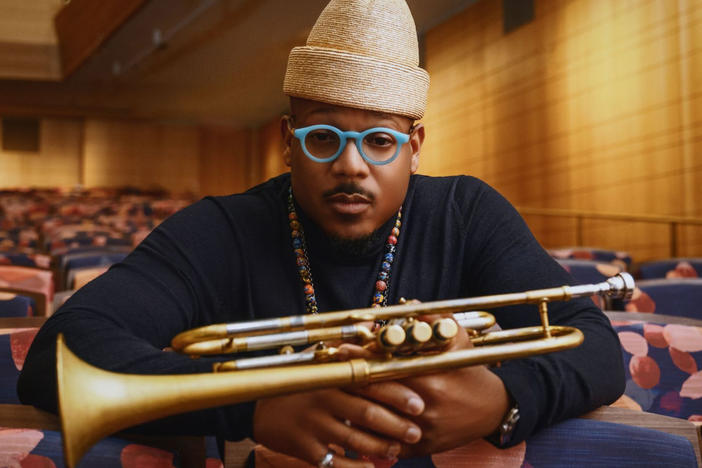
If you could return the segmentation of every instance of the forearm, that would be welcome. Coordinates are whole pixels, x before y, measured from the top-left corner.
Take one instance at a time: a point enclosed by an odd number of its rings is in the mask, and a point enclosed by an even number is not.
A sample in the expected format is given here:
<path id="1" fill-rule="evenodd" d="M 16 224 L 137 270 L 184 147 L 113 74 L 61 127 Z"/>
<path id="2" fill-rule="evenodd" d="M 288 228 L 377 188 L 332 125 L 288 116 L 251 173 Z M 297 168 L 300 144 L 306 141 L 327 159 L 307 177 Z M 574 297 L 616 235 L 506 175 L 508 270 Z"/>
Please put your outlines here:
<path id="1" fill-rule="evenodd" d="M 624 390 L 624 374 L 618 338 L 609 325 L 587 320 L 581 320 L 571 325 L 581 330 L 585 336 L 584 342 L 577 348 L 536 357 L 508 362 L 491 370 L 502 379 L 509 393 L 519 407 L 520 419 L 509 445 L 520 442 L 539 429 L 570 417 L 574 417 L 616 400 Z"/>

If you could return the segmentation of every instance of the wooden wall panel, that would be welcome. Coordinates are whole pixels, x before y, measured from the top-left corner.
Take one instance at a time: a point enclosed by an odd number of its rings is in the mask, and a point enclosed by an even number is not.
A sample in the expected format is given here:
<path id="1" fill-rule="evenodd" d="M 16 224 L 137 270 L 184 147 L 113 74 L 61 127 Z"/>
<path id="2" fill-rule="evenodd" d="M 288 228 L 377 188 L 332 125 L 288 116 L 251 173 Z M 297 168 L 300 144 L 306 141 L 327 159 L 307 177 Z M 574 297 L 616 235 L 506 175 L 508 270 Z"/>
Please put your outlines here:
<path id="1" fill-rule="evenodd" d="M 192 126 L 166 125 L 114 120 L 90 119 L 85 124 L 83 177 L 85 185 L 90 187 L 99 186 L 115 187 L 128 185 L 145 188 L 161 187 L 174 192 L 183 192 L 200 193 L 199 161 L 200 143 L 200 133 L 198 127 Z"/>
<path id="2" fill-rule="evenodd" d="M 243 191 L 252 185 L 253 179 L 251 172 L 254 159 L 251 156 L 254 133 L 248 130 L 232 129 L 225 127 L 209 127 L 201 129 L 199 157 L 200 191 L 201 195 L 225 195 Z"/>
<path id="3" fill-rule="evenodd" d="M 502 2 L 484 0 L 426 34 L 425 41 L 426 66 L 432 79 L 425 123 L 428 132 L 419 171 L 433 175 L 470 174 L 487 180 L 516 205 L 624 213 L 695 216 L 702 214 L 702 2 L 691 0 L 672 2 L 661 0 L 536 0 L 535 21 L 506 35 L 502 31 Z M 604 226 L 594 222 L 585 224 L 584 240 L 587 244 L 618 249 L 635 248 L 639 260 L 668 255 L 666 228 L 615 223 Z M 575 237 L 573 220 L 528 218 L 536 235 L 548 247 L 572 244 Z M 681 229 L 681 254 L 702 255 L 700 229 Z"/>
<path id="4" fill-rule="evenodd" d="M 280 128 L 280 117 L 277 117 L 258 129 L 259 146 L 259 158 L 261 167 L 260 178 L 261 182 L 288 171 L 288 167 L 284 162 L 282 138 Z"/>
<path id="5" fill-rule="evenodd" d="M 81 157 L 83 121 L 71 119 L 41 119 L 40 124 L 40 147 L 38 152 L 13 152 L 3 151 L 0 146 L 0 187 L 52 187 L 56 186 L 69 187 L 80 183 L 80 161 Z"/>

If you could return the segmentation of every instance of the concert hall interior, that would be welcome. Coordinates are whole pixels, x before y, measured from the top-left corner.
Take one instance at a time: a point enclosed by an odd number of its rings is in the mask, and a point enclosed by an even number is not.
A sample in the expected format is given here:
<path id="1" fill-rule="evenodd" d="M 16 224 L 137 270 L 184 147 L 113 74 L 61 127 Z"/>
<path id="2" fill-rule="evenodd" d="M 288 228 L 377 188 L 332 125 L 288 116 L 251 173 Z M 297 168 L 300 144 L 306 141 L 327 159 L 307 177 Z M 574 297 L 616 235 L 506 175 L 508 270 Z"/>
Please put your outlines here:
<path id="1" fill-rule="evenodd" d="M 288 259 L 293 285 L 275 284 L 287 274 L 288 263 L 268 275 L 266 255 L 244 280 L 220 259 L 231 251 L 214 252 L 207 262 L 249 287 L 236 304 L 275 304 L 296 293 L 300 306 L 260 315 L 239 313 L 233 321 L 317 314 L 316 288 L 320 315 L 334 309 L 323 295 L 333 268 L 314 264 L 324 254 L 307 249 L 298 220 L 308 227 L 308 244 L 352 222 L 360 205 L 399 202 L 369 230 L 380 237 L 377 261 L 369 269 L 368 294 L 374 305 L 392 306 L 406 265 L 418 267 L 429 257 L 433 274 L 416 275 L 421 304 L 458 299 L 464 290 L 495 297 L 550 288 L 550 295 L 517 302 L 482 301 L 486 308 L 532 307 L 540 334 L 550 327 L 535 304 L 556 309 L 555 329 L 562 329 L 558 305 L 571 299 L 556 294 L 551 271 L 516 259 L 503 289 L 487 287 L 437 287 L 437 295 L 424 294 L 426 283 L 467 279 L 462 263 L 434 264 L 472 250 L 434 228 L 436 215 L 427 211 L 427 226 L 412 233 L 412 208 L 424 205 L 396 194 L 419 192 L 420 177 L 476 177 L 501 194 L 485 188 L 465 219 L 454 215 L 465 206 L 443 206 L 446 232 L 475 229 L 481 236 L 508 239 L 502 228 L 521 235 L 505 207 L 512 204 L 544 251 L 543 258 L 567 271 L 568 284 L 593 286 L 581 298 L 617 338 L 620 352 L 596 377 L 622 381 L 618 399 L 593 394 L 587 412 L 574 416 L 562 408 L 568 380 L 587 386 L 593 375 L 542 375 L 543 389 L 561 389 L 540 397 L 555 409 L 528 410 L 506 382 L 504 409 L 517 408 L 534 427 L 516 444 L 490 442 L 486 432 L 425 455 L 421 467 L 658 466 L 700 466 L 702 411 L 702 0 L 406 0 L 417 28 L 419 70 L 426 70 L 431 80 L 420 114 L 326 101 L 333 109 L 306 113 L 317 99 L 282 91 L 293 47 L 303 49 L 326 4 L 396 5 L 398 0 L 209 0 L 0 0 L 0 466 L 69 466 L 61 436 L 70 423 L 16 391 L 29 350 L 42 325 L 65 304 L 102 295 L 105 303 L 123 304 L 117 282 L 148 253 L 159 249 L 144 239 L 172 238 L 170 230 L 157 231 L 163 221 L 189 217 L 206 231 L 215 208 L 187 211 L 203 199 L 241 193 L 261 184 L 288 184 L 281 202 L 285 247 L 268 246 Z M 82 415 L 73 423 L 116 428 L 92 443 L 79 466 L 328 467 L 393 466 L 391 461 L 360 454 L 362 460 L 348 460 L 355 451 L 330 439 L 320 454 L 266 447 L 256 436 L 254 409 L 239 403 L 277 396 L 263 392 L 243 400 L 216 400 L 237 409 L 250 421 L 239 442 L 176 431 L 117 431 L 167 416 L 189 425 L 170 412 L 109 427 L 106 410 L 91 423 Z M 367 177 L 400 171 L 417 143 L 421 146 L 417 172 L 399 190 L 379 189 L 377 197 L 344 193 L 337 224 L 319 222 L 310 198 L 323 167 L 359 164 Z M 213 306 L 212 318 L 225 317 L 229 297 L 211 299 L 226 279 L 197 283 L 191 255 L 223 236 L 198 231 L 175 237 L 193 251 L 163 248 L 158 254 L 179 259 L 165 271 L 135 272 L 131 280 L 164 274 L 132 295 L 167 289 L 180 277 L 192 297 L 174 290 L 169 298 Z M 295 125 L 316 112 L 354 125 L 325 134 L 340 139 L 337 159 L 316 160 Z M 395 160 L 375 161 L 360 122 L 369 115 L 386 122 L 411 121 L 413 127 L 381 136 L 398 147 Z M 227 242 L 243 252 L 260 221 L 251 209 L 216 199 L 236 233 Z M 377 354 L 388 360 L 393 353 L 437 356 L 454 344 L 424 350 L 402 343 Z M 428 252 L 407 252 L 415 237 L 437 240 Z M 517 418 L 510 427 L 500 416 L 497 436 L 521 434 Z M 200 319 L 178 315 L 178 332 L 204 325 Z M 473 263 L 482 275 L 509 261 L 504 259 Z M 385 60 L 396 47 L 387 39 L 371 50 Z M 521 240 L 490 251 L 493 258 L 513 254 Z M 419 316 L 408 301 L 403 336 Z M 55 370 L 53 347 L 34 351 L 33 375 L 40 350 Z M 80 382 L 69 397 L 91 406 Z M 464 336 L 478 348 L 482 331 L 469 330 Z M 114 318 L 113 326 L 133 332 L 127 319 Z M 202 372 L 205 357 L 193 361 L 191 372 Z M 428 315 L 458 311 L 418 307 Z M 298 277 L 295 262 L 316 275 Z M 138 415 L 148 403 L 121 410 Z M 299 113 L 287 120 L 292 96 Z M 586 330 L 584 345 L 602 330 Z M 178 346 L 163 346 L 157 351 L 173 355 Z M 340 417 L 342 429 L 361 425 Z M 353 31 L 346 45 L 360 49 Z M 355 78 L 369 88 L 376 77 Z M 474 189 L 457 184 L 457 197 Z M 256 264 L 255 249 L 241 257 Z M 351 27 L 363 28 L 374 21 L 363 19 Z M 391 93 L 378 84 L 371 95 Z M 155 324 L 162 334 L 177 327 Z M 367 295 L 354 307 L 368 309 Z M 322 358 L 336 361 L 336 348 Z M 132 396 L 153 391 L 140 386 Z"/>

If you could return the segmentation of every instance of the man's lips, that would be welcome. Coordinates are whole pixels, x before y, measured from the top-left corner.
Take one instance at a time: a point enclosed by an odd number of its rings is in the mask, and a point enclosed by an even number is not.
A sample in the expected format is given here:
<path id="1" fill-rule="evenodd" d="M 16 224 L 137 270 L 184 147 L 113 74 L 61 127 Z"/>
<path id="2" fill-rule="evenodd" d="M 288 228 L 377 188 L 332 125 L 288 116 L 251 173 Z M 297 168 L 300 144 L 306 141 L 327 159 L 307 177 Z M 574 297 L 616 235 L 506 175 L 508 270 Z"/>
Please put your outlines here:
<path id="1" fill-rule="evenodd" d="M 334 211 L 340 214 L 349 215 L 354 215 L 359 214 L 366 210 L 371 204 L 371 200 L 365 196 L 357 193 L 351 194 L 341 193 L 338 193 L 325 197 L 325 199 L 332 209 Z"/>

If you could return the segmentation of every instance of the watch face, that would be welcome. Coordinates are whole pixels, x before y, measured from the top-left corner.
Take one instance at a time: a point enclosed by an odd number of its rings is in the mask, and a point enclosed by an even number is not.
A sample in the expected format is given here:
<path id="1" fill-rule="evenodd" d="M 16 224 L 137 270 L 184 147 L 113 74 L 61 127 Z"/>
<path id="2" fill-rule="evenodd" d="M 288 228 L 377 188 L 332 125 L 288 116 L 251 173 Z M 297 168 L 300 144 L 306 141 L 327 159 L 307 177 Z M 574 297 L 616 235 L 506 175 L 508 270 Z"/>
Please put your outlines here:
<path id="1" fill-rule="evenodd" d="M 516 404 L 507 413 L 504 420 L 500 426 L 500 445 L 504 445 L 510 441 L 516 425 L 520 418 L 519 408 Z"/>

